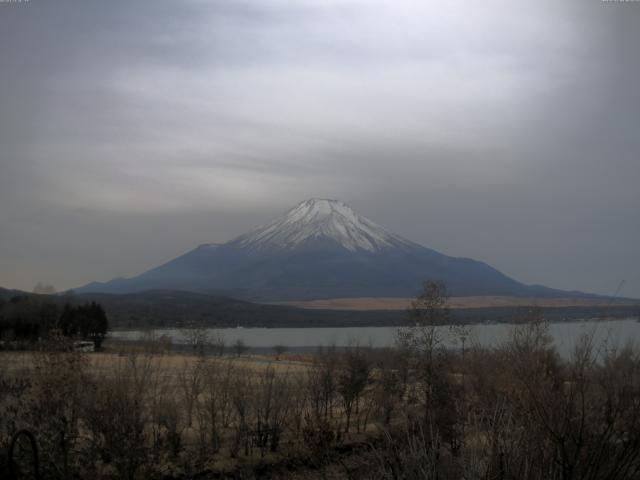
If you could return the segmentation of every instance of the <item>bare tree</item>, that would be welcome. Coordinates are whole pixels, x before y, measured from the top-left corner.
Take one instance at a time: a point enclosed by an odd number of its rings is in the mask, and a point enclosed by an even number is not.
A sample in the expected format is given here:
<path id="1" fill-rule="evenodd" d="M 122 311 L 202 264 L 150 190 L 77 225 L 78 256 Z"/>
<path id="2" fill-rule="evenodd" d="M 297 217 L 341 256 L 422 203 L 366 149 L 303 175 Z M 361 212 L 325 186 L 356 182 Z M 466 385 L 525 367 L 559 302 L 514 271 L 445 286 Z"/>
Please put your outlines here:
<path id="1" fill-rule="evenodd" d="M 235 342 L 234 341 L 233 348 L 236 354 L 236 356 L 240 357 L 248 351 L 248 348 L 243 339 L 238 338 Z"/>
<path id="2" fill-rule="evenodd" d="M 313 367 L 308 370 L 306 385 L 312 414 L 317 418 L 327 422 L 332 419 L 334 402 L 337 391 L 337 382 L 338 356 L 334 346 L 325 351 L 319 351 L 314 358 Z"/>
<path id="3" fill-rule="evenodd" d="M 245 457 L 249 455 L 251 450 L 250 433 L 250 429 L 253 415 L 251 398 L 254 390 L 253 381 L 251 374 L 247 369 L 237 369 L 232 386 L 231 400 L 234 407 L 235 417 L 234 427 L 235 433 L 232 445 L 230 447 L 231 457 L 237 457 L 241 449 L 244 449 Z"/>
<path id="4" fill-rule="evenodd" d="M 224 335 L 220 332 L 215 332 L 212 337 L 210 342 L 213 348 L 214 355 L 219 356 L 223 356 L 224 354 L 226 343 Z"/>
<path id="5" fill-rule="evenodd" d="M 194 353 L 200 354 L 204 354 L 207 348 L 210 344 L 210 341 L 208 329 L 203 325 L 194 323 L 186 327 L 181 330 L 182 336 L 186 344 L 190 346 L 193 349 Z"/>
<path id="6" fill-rule="evenodd" d="M 137 475 L 140 469 L 148 460 L 148 451 L 145 433 L 145 429 L 150 420 L 148 405 L 148 389 L 154 370 L 149 356 L 139 358 L 131 354 L 116 366 L 112 374 L 103 376 L 96 382 L 86 405 L 84 423 L 90 434 L 92 445 L 93 459 L 100 459 L 105 463 L 112 463 L 117 471 L 118 477 L 133 480 Z"/>
<path id="7" fill-rule="evenodd" d="M 278 344 L 273 347 L 273 349 L 276 355 L 276 360 L 279 360 L 281 355 L 283 355 L 288 349 L 288 347 L 282 344 Z"/>
<path id="8" fill-rule="evenodd" d="M 289 383 L 289 397 L 291 417 L 290 426 L 293 432 L 294 438 L 299 439 L 301 435 L 304 417 L 308 410 L 309 405 L 308 390 L 306 387 L 306 379 L 304 375 L 297 374 L 299 375 L 293 375 Z"/>
<path id="9" fill-rule="evenodd" d="M 178 381 L 186 411 L 187 419 L 187 424 L 190 428 L 192 425 L 194 408 L 198 401 L 198 398 L 202 391 L 203 385 L 203 374 L 205 367 L 204 360 L 200 358 L 195 361 L 191 361 L 187 359 L 183 360 L 183 364 L 178 373 Z"/>
<path id="10" fill-rule="evenodd" d="M 426 281 L 420 295 L 412 302 L 408 311 L 412 326 L 398 329 L 397 336 L 399 345 L 408 355 L 411 361 L 409 368 L 419 380 L 418 384 L 421 388 L 425 410 L 425 420 L 433 424 L 436 420 L 436 411 L 440 408 L 447 407 L 447 398 L 449 394 L 449 383 L 444 366 L 445 352 L 443 347 L 444 335 L 441 327 L 450 321 L 450 311 L 448 307 L 448 295 L 446 287 L 442 282 L 434 281 Z M 430 427 L 424 430 L 430 433 Z"/>
<path id="11" fill-rule="evenodd" d="M 398 329 L 397 336 L 398 344 L 416 354 L 431 356 L 435 350 L 443 342 L 443 335 L 437 327 L 448 324 L 450 320 L 450 311 L 448 305 L 449 298 L 445 284 L 438 281 L 428 281 L 424 283 L 423 289 L 416 299 L 411 302 L 408 312 L 410 326 Z"/>
<path id="12" fill-rule="evenodd" d="M 54 477 L 70 477 L 77 473 L 79 467 L 76 453 L 81 447 L 81 417 L 86 385 L 88 379 L 87 372 L 88 360 L 86 356 L 69 348 L 70 341 L 63 336 L 53 336 L 44 350 L 33 353 L 34 367 L 29 395 L 21 400 L 26 403 L 22 427 L 37 433 L 45 474 Z"/>
<path id="13" fill-rule="evenodd" d="M 352 415 L 355 407 L 356 415 L 359 413 L 360 398 L 370 379 L 371 369 L 370 363 L 362 349 L 357 347 L 351 347 L 346 349 L 343 355 L 343 363 L 340 368 L 338 375 L 338 385 L 337 389 L 341 396 L 346 417 L 345 432 L 349 432 Z"/>
<path id="14" fill-rule="evenodd" d="M 377 375 L 374 382 L 374 390 L 372 394 L 379 411 L 384 428 L 389 426 L 394 412 L 398 404 L 401 402 L 404 390 L 401 372 L 394 368 L 388 363 L 380 362 L 377 366 Z M 390 357 L 394 352 L 387 352 Z"/>
<path id="15" fill-rule="evenodd" d="M 218 452 L 222 445 L 222 438 L 224 430 L 229 426 L 233 410 L 232 397 L 232 389 L 235 370 L 232 361 L 221 363 L 216 361 L 207 363 L 203 374 L 204 378 L 203 401 L 198 404 L 198 427 L 200 432 L 201 446 L 204 453 L 209 450 L 214 453 Z"/>
<path id="16" fill-rule="evenodd" d="M 277 375 L 274 368 L 270 366 L 262 372 L 255 387 L 254 397 L 255 401 L 255 427 L 252 433 L 255 442 L 258 446 L 263 457 L 268 446 L 273 453 L 277 450 L 289 411 L 290 399 L 288 393 L 289 388 L 288 377 L 286 373 Z"/>

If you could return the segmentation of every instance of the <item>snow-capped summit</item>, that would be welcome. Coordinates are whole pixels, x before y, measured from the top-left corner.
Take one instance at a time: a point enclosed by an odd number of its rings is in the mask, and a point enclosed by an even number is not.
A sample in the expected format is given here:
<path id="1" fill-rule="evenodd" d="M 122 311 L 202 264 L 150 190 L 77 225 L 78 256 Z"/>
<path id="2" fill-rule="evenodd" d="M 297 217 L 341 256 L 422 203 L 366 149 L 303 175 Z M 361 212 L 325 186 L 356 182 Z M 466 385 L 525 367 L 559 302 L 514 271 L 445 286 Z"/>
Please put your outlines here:
<path id="1" fill-rule="evenodd" d="M 235 239 L 232 243 L 244 248 L 259 249 L 279 248 L 292 249 L 314 242 L 333 242 L 350 251 L 362 250 L 372 252 L 409 244 L 410 242 L 392 234 L 372 221 L 358 214 L 349 206 L 339 200 L 314 198 L 302 202 L 275 220 Z"/>

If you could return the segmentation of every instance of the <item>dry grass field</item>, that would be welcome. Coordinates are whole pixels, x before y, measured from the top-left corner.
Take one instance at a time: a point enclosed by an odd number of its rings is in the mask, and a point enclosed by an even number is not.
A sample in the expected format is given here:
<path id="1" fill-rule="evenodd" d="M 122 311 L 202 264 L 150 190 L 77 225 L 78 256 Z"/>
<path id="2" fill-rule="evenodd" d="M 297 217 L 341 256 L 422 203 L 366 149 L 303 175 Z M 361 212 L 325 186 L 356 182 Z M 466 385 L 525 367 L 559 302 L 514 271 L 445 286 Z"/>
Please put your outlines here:
<path id="1" fill-rule="evenodd" d="M 460 308 L 524 307 L 531 306 L 542 307 L 605 307 L 611 303 L 608 299 L 594 298 L 545 298 L 498 296 L 470 296 L 466 297 L 449 297 L 448 306 L 453 309 Z M 412 298 L 370 297 L 358 297 L 356 298 L 343 298 L 303 301 L 278 302 L 278 304 L 310 309 L 347 310 L 367 311 L 380 310 L 406 310 L 410 305 Z M 615 305 L 632 305 L 637 302 L 625 300 L 616 300 Z"/>
<path id="2" fill-rule="evenodd" d="M 146 356 L 144 352 L 139 349 L 125 347 L 119 352 L 108 351 L 86 354 L 89 374 L 105 374 L 116 371 L 123 366 L 125 362 L 130 362 L 132 356 L 143 356 L 149 359 L 149 367 L 156 371 L 164 372 L 165 378 L 170 379 L 176 377 L 179 371 L 185 367 L 190 368 L 202 361 L 202 357 L 198 355 L 175 353 L 166 353 L 159 355 Z M 289 355 L 283 354 L 277 360 L 275 355 L 255 355 L 251 354 L 239 356 L 228 355 L 223 357 L 207 356 L 205 362 L 221 367 L 230 362 L 240 369 L 253 372 L 258 374 L 268 369 L 274 369 L 277 373 L 302 374 L 306 372 L 312 364 L 311 356 L 306 361 L 300 360 L 306 357 L 293 354 Z M 0 351 L 0 362 L 5 372 L 12 374 L 18 372 L 23 372 L 34 368 L 35 358 L 33 352 L 23 351 Z"/>
<path id="3" fill-rule="evenodd" d="M 367 418 L 372 412 L 373 402 L 359 403 L 358 414 L 350 415 L 351 433 L 344 432 L 345 407 L 337 399 L 338 372 L 337 357 L 331 357 L 326 370 L 312 357 L 293 354 L 267 355 L 199 355 L 163 351 L 162 345 L 107 344 L 105 352 L 0 351 L 0 383 L 10 386 L 16 396 L 0 394 L 0 412 L 6 416 L 0 424 L 0 447 L 5 447 L 12 429 L 25 428 L 34 433 L 40 442 L 50 473 L 65 464 L 63 477 L 71 471 L 82 471 L 103 478 L 152 478 L 188 478 L 196 471 L 230 472 L 231 478 L 245 478 L 243 471 L 280 469 L 290 456 L 301 456 L 295 471 L 280 478 L 314 478 L 316 466 L 303 460 L 310 454 L 304 446 L 308 442 L 314 445 L 314 428 L 330 428 L 331 440 L 322 449 L 344 448 L 367 438 L 367 432 L 373 428 L 373 417 Z M 82 466 L 82 456 L 97 447 L 108 457 L 115 455 L 123 457 L 121 462 L 102 461 L 92 467 Z M 64 462 L 59 457 L 57 438 L 62 433 L 73 437 L 73 452 L 64 452 Z M 70 434 L 66 426 L 70 417 L 77 418 Z M 58 416 L 67 418 L 60 426 Z M 330 388 L 330 393 L 322 393 L 322 388 Z M 309 397 L 315 391 L 315 404 Z M 5 418 L 12 411 L 16 418 Z M 367 376 L 374 373 L 369 366 Z"/>

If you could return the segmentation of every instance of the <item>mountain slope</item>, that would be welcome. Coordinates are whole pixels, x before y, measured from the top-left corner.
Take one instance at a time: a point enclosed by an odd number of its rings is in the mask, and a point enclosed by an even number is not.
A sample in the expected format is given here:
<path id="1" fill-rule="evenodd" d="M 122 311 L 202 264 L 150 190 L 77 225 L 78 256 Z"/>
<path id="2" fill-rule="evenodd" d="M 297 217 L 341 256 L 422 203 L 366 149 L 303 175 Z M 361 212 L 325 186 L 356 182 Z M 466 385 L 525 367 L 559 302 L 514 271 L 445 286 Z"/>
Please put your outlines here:
<path id="1" fill-rule="evenodd" d="M 453 295 L 567 296 L 567 293 L 538 286 L 526 286 L 484 263 L 470 259 L 447 256 L 394 235 L 372 221 L 361 216 L 342 202 L 323 199 L 312 199 L 301 203 L 273 221 L 224 244 L 206 244 L 160 266 L 130 279 L 118 279 L 105 283 L 94 283 L 81 288 L 80 292 L 126 293 L 154 289 L 174 289 L 213 293 L 251 300 L 297 300 L 369 296 L 410 297 L 416 295 L 425 279 L 436 279 L 444 281 Z"/>

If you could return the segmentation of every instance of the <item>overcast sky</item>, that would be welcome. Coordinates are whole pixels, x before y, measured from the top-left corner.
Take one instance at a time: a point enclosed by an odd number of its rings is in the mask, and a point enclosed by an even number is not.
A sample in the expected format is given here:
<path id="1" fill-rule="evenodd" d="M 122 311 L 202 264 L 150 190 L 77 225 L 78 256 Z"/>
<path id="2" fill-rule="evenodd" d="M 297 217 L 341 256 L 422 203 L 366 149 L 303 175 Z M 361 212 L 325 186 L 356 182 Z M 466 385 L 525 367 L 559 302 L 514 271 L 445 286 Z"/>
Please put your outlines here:
<path id="1" fill-rule="evenodd" d="M 623 279 L 622 296 L 640 296 L 640 2 L 486 0 L 482 2 L 384 0 L 71 1 L 35 0 L 13 4 L 0 1 L 0 286 L 31 290 L 38 281 L 65 289 L 93 281 L 137 274 L 203 243 L 227 241 L 310 196 L 338 198 L 391 231 L 447 254 L 483 260 L 522 282 L 611 294 Z"/>

